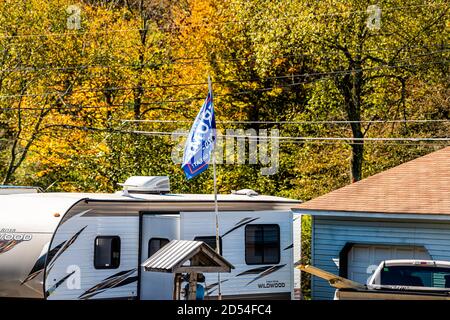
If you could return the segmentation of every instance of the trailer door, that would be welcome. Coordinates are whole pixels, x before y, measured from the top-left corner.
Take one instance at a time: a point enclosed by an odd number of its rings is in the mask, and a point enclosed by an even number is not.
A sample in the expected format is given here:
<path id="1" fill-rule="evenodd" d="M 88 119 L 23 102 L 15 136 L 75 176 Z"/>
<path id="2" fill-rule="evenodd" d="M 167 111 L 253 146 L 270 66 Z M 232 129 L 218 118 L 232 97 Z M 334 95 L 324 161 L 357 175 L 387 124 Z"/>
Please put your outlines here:
<path id="1" fill-rule="evenodd" d="M 141 226 L 141 264 L 152 255 L 171 240 L 179 239 L 179 223 L 180 219 L 178 214 L 143 214 Z M 143 300 L 172 300 L 173 286 L 173 274 L 156 272 L 146 272 L 141 266 L 140 285 L 140 298 Z"/>

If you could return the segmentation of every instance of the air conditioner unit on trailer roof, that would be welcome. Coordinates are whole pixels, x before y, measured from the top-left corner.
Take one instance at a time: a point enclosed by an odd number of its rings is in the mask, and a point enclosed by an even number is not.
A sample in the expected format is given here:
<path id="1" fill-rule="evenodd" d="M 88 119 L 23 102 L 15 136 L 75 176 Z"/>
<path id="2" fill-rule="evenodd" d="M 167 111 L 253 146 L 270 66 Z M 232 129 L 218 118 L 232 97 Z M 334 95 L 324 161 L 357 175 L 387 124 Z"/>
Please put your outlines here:
<path id="1" fill-rule="evenodd" d="M 170 182 L 168 176 L 132 176 L 125 181 L 125 183 L 120 183 L 119 185 L 123 186 L 123 190 L 132 193 L 148 193 L 155 194 L 166 193 L 170 192 Z"/>

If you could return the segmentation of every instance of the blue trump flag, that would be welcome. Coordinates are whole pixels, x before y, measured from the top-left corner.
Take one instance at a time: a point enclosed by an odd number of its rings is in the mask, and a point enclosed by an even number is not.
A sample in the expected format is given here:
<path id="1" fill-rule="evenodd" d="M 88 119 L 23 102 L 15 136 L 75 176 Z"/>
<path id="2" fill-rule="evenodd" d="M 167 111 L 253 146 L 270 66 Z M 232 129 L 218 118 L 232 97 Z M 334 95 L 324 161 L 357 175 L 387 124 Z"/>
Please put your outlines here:
<path id="1" fill-rule="evenodd" d="M 182 168 L 184 171 L 188 179 L 193 178 L 207 169 L 209 164 L 216 140 L 216 125 L 214 112 L 212 90 L 210 88 L 207 96 L 199 112 L 189 133 L 186 143 L 184 152 Z"/>

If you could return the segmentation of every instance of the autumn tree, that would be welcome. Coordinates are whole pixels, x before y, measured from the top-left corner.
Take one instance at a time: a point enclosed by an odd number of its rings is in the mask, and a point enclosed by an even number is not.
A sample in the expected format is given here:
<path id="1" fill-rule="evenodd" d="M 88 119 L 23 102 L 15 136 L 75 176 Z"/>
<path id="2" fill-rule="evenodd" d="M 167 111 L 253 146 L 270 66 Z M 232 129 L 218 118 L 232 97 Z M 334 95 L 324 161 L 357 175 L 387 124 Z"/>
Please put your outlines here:
<path id="1" fill-rule="evenodd" d="M 304 19 L 295 24 L 299 28 L 292 30 L 306 40 L 317 54 L 331 57 L 324 59 L 318 58 L 315 67 L 316 71 L 333 75 L 332 81 L 336 91 L 329 97 L 341 100 L 341 105 L 347 119 L 351 121 L 352 137 L 358 139 L 358 143 L 351 144 L 351 180 L 356 181 L 361 179 L 364 146 L 362 139 L 367 136 L 370 125 L 362 125 L 361 120 L 398 119 L 407 119 L 408 81 L 417 75 L 430 73 L 446 64 L 445 59 L 449 55 L 445 50 L 445 41 L 442 36 L 445 32 L 445 18 L 448 14 L 448 7 L 442 2 L 427 4 L 417 1 L 411 1 L 407 3 L 387 2 L 372 6 L 366 1 L 357 1 L 335 2 L 331 1 L 312 4 L 299 8 L 299 13 L 303 13 Z M 336 12 L 324 11 L 330 7 L 337 8 Z"/>

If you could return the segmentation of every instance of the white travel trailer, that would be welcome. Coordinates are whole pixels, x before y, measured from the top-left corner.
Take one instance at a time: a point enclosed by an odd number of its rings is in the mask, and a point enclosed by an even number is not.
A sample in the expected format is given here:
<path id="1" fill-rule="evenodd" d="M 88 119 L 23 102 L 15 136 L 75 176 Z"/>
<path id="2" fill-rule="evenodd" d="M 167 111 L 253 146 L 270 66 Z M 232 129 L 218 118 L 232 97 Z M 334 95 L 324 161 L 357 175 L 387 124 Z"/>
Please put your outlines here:
<path id="1" fill-rule="evenodd" d="M 38 187 L 26 186 L 18 186 L 4 185 L 0 185 L 0 195 L 11 194 L 33 193 L 43 192 L 42 191 L 42 189 Z"/>
<path id="2" fill-rule="evenodd" d="M 172 299 L 173 274 L 146 272 L 140 265 L 151 255 L 172 239 L 201 240 L 215 248 L 215 221 L 213 196 L 204 194 L 168 194 L 168 180 L 152 177 L 133 177 L 128 180 L 123 191 L 111 194 L 59 193 L 15 194 L 0 196 L 0 297 L 14 297 L 56 299 Z M 294 246 L 292 209 L 301 202 L 279 197 L 253 195 L 249 192 L 238 193 L 218 196 L 219 210 L 219 229 L 222 255 L 235 267 L 231 273 L 221 274 L 221 288 L 223 298 L 292 299 L 294 290 Z M 217 299 L 217 274 L 206 274 L 206 298 Z"/>

